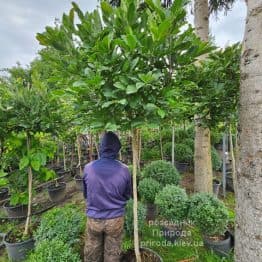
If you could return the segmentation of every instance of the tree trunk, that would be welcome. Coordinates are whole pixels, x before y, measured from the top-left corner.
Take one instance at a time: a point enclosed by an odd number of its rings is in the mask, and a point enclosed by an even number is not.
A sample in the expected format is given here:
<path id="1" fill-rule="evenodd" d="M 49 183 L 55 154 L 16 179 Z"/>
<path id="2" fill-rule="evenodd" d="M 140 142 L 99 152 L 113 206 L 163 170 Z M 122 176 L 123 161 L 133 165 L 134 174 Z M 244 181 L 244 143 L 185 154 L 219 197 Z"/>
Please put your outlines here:
<path id="1" fill-rule="evenodd" d="M 236 193 L 237 188 L 236 179 L 236 168 L 235 157 L 233 141 L 231 127 L 231 125 L 229 125 L 229 139 L 230 149 L 230 153 L 232 164 L 232 174 L 233 184 L 235 195 Z"/>
<path id="2" fill-rule="evenodd" d="M 25 229 L 23 234 L 24 236 L 28 236 L 29 232 L 29 229 L 31 217 L 32 197 L 32 182 L 33 178 L 32 169 L 30 165 L 28 168 L 28 208 L 27 217 L 25 225 Z M 27 154 L 29 157 L 30 147 L 31 145 L 30 136 L 31 135 L 27 134 Z"/>
<path id="3" fill-rule="evenodd" d="M 93 159 L 93 138 L 91 132 L 89 135 L 89 160 L 92 161 Z"/>
<path id="4" fill-rule="evenodd" d="M 200 125 L 200 128 L 197 124 L 195 127 L 195 143 L 194 148 L 195 146 L 194 159 L 194 176 L 195 180 L 194 185 L 195 192 L 203 192 L 212 193 L 213 191 L 212 181 L 213 177 L 212 173 L 211 150 L 210 134 L 210 130 L 207 128 L 202 128 Z"/>
<path id="5" fill-rule="evenodd" d="M 65 144 L 63 141 L 63 160 L 64 170 L 66 170 L 67 169 L 66 164 L 66 155 L 65 148 Z"/>
<path id="6" fill-rule="evenodd" d="M 161 129 L 159 126 L 159 138 L 160 142 L 159 140 L 160 143 L 160 147 L 161 159 L 164 160 L 163 147 L 162 138 Z"/>
<path id="7" fill-rule="evenodd" d="M 171 152 L 172 158 L 172 165 L 175 166 L 175 127 L 173 123 L 172 128 L 172 154 Z"/>
<path id="8" fill-rule="evenodd" d="M 137 170 L 138 166 L 137 165 L 138 161 L 139 143 L 139 131 L 138 129 L 134 129 L 132 132 L 132 142 L 133 162 L 133 203 L 134 203 L 133 207 L 134 227 L 134 245 L 136 257 L 136 261 L 139 262 L 141 262 L 141 258 L 139 249 L 139 245 L 138 226 L 138 215 L 137 211 L 138 207 L 137 190 Z"/>
<path id="9" fill-rule="evenodd" d="M 82 155 L 81 152 L 81 142 L 80 135 L 77 135 L 77 145 L 78 161 L 79 173 L 81 176 L 82 172 L 82 170 L 81 163 L 82 165 L 81 160 Z"/>
<path id="10" fill-rule="evenodd" d="M 196 192 L 207 192 L 212 193 L 213 190 L 212 185 L 213 174 L 212 173 L 211 150 L 210 133 L 209 128 L 205 128 L 201 126 L 201 119 L 199 122 L 199 116 L 195 116 L 195 141 L 194 164 L 194 171 L 195 183 L 194 188 Z M 208 0 L 195 0 L 194 5 L 194 21 L 196 33 L 203 41 L 208 41 L 209 29 Z M 205 54 L 198 59 L 200 60 L 205 59 Z"/>
<path id="11" fill-rule="evenodd" d="M 235 234 L 235 261 L 240 262 L 247 262 L 245 261 L 255 262 L 262 261 L 262 167 L 262 46 L 261 42 L 262 30 L 262 0 L 247 0 L 247 15 L 246 24 L 241 61 L 240 107 L 240 123 L 239 156 L 237 168 L 237 183 L 236 208 L 237 212 Z"/>

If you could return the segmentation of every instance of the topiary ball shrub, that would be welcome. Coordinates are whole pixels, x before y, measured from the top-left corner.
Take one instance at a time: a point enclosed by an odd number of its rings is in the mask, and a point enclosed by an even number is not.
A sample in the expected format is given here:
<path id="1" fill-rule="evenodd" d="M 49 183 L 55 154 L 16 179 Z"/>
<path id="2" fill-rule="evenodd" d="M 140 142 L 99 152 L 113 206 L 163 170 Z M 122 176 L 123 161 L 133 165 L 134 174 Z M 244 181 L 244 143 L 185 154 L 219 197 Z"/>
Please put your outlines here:
<path id="1" fill-rule="evenodd" d="M 84 231 L 85 227 L 86 217 L 83 211 L 70 205 L 67 206 L 53 209 L 44 214 L 41 219 L 40 225 L 37 229 L 34 235 L 35 241 L 36 239 L 36 244 L 45 240 L 50 241 L 54 239 L 60 240 L 69 245 L 71 245 L 79 242 L 80 236 Z"/>
<path id="2" fill-rule="evenodd" d="M 212 195 L 205 193 L 197 193 L 191 197 L 190 202 L 189 209 L 189 213 L 188 217 L 199 229 L 202 233 L 202 234 L 207 236 L 222 235 L 225 233 L 228 224 L 229 218 L 229 214 L 227 209 L 223 202 L 218 199 Z"/>
<path id="3" fill-rule="evenodd" d="M 60 240 L 56 239 L 51 239 L 53 240 L 45 240 L 39 243 L 36 248 L 34 252 L 30 254 L 26 262 L 59 262 L 63 261 L 70 262 L 81 262 L 81 260 L 79 254 L 75 253 L 73 249 L 67 244 Z M 68 229 L 69 230 L 72 228 Z"/>
<path id="4" fill-rule="evenodd" d="M 177 162 L 184 163 L 193 163 L 194 154 L 193 150 L 190 145 L 184 143 L 180 143 L 175 145 L 175 159 Z"/>
<path id="5" fill-rule="evenodd" d="M 128 236 L 133 236 L 134 227 L 133 220 L 133 199 L 131 199 L 127 202 L 125 216 L 124 227 L 125 231 Z M 139 233 L 142 233 L 145 225 L 146 213 L 146 209 L 144 205 L 142 203 L 138 202 L 138 227 Z"/>
<path id="6" fill-rule="evenodd" d="M 151 178 L 155 180 L 161 184 L 163 186 L 170 184 L 178 185 L 180 181 L 181 177 L 176 168 L 169 162 L 161 160 L 157 160 L 159 161 L 154 161 L 144 167 L 142 174 L 142 178 Z"/>
<path id="7" fill-rule="evenodd" d="M 175 221 L 182 222 L 186 220 L 187 219 L 188 207 L 188 197 L 185 190 L 177 186 L 173 185 L 167 185 L 156 195 L 155 199 L 155 203 L 158 207 L 159 212 L 160 214 L 163 218 Z"/>
<path id="8" fill-rule="evenodd" d="M 138 192 L 141 197 L 146 203 L 150 203 L 152 204 L 154 203 L 156 194 L 160 191 L 161 187 L 160 183 L 155 180 L 156 179 L 149 178 L 145 178 L 141 180 L 138 187 Z"/>
<path id="9" fill-rule="evenodd" d="M 222 162 L 222 160 L 216 149 L 213 146 L 211 149 L 211 154 L 212 166 L 213 170 L 217 171 L 221 168 Z"/>

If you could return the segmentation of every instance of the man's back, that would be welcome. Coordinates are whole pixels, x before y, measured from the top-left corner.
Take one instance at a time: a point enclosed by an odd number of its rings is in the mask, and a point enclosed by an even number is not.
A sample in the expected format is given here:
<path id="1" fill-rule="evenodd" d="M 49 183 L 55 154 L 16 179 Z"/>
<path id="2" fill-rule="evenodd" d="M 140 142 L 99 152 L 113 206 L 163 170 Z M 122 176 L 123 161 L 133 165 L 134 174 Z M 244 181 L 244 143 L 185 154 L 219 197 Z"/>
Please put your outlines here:
<path id="1" fill-rule="evenodd" d="M 129 172 L 127 167 L 120 162 L 114 159 L 108 158 L 101 158 L 101 159 L 94 161 L 89 164 L 85 166 L 84 173 L 84 180 L 86 189 L 87 205 L 87 216 L 94 218 L 111 218 L 118 217 L 123 215 L 126 202 L 130 197 L 131 191 L 131 181 Z"/>

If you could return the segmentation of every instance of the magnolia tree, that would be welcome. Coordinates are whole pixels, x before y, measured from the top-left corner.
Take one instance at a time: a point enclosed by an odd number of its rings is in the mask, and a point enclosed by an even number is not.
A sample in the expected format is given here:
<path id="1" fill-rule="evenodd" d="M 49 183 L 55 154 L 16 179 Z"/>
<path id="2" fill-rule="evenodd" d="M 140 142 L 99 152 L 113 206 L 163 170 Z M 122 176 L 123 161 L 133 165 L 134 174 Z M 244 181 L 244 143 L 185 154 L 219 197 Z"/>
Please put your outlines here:
<path id="1" fill-rule="evenodd" d="M 68 50 L 68 59 L 74 64 L 79 63 L 74 59 L 81 57 L 81 70 L 79 76 L 73 75 L 75 81 L 70 91 L 73 93 L 78 110 L 88 118 L 92 127 L 109 130 L 131 130 L 132 136 L 133 162 L 134 233 L 134 242 L 137 261 L 141 261 L 139 249 L 137 214 L 137 185 L 136 178 L 140 127 L 145 124 L 157 126 L 166 115 L 168 111 L 168 100 L 173 88 L 173 82 L 176 77 L 176 69 L 184 67 L 194 62 L 197 57 L 208 51 L 208 46 L 200 41 L 194 34 L 192 29 L 185 21 L 186 13 L 184 9 L 185 1 L 177 1 L 168 9 L 164 9 L 159 1 L 146 0 L 142 5 L 139 0 L 124 0 L 119 7 L 115 8 L 105 1 L 101 1 L 101 16 L 98 10 L 84 14 L 74 2 L 69 15 L 63 15 L 62 25 L 54 28 L 47 27 L 45 32 L 36 36 L 41 44 L 63 51 Z M 78 15 L 80 23 L 75 26 L 72 9 Z M 174 71 L 170 74 L 170 65 Z M 70 51 L 73 45 L 75 51 Z M 168 58 L 172 55 L 172 60 Z"/>

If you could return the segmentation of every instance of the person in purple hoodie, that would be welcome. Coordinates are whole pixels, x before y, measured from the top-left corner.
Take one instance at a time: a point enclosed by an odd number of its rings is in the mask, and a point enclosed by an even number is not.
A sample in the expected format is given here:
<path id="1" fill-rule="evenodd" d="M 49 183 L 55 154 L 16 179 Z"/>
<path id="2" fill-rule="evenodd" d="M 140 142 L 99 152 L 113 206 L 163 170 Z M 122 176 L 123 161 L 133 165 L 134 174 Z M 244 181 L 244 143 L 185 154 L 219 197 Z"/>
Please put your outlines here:
<path id="1" fill-rule="evenodd" d="M 88 218 L 87 223 L 86 235 L 84 253 L 84 262 L 119 262 L 120 260 L 121 246 L 123 233 L 125 206 L 132 193 L 132 187 L 131 176 L 128 167 L 119 161 L 117 159 L 121 144 L 116 134 L 112 132 L 106 132 L 103 137 L 100 144 L 100 159 L 91 162 L 84 167 L 84 176 L 83 180 L 84 186 L 84 197 L 86 198 L 87 206 L 86 214 Z"/>

